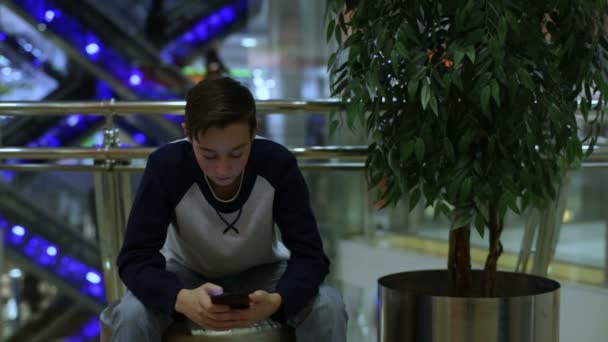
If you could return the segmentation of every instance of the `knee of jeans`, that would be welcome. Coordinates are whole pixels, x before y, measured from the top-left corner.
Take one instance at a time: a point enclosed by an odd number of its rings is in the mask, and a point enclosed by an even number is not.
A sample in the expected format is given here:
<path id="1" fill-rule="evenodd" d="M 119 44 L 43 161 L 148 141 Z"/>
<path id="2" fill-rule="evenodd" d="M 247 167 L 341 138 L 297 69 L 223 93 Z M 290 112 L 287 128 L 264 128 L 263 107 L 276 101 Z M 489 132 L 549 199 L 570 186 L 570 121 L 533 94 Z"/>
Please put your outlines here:
<path id="1" fill-rule="evenodd" d="M 318 302 L 317 307 L 313 309 L 317 312 L 318 318 L 326 322 L 343 320 L 347 318 L 344 302 L 340 293 L 337 289 L 329 286 L 321 286 L 319 290 Z"/>
<path id="2" fill-rule="evenodd" d="M 146 307 L 136 298 L 132 295 L 127 294 L 120 301 L 113 309 L 111 317 L 113 327 L 117 327 L 123 325 L 131 325 L 140 323 L 148 317 L 148 313 Z"/>

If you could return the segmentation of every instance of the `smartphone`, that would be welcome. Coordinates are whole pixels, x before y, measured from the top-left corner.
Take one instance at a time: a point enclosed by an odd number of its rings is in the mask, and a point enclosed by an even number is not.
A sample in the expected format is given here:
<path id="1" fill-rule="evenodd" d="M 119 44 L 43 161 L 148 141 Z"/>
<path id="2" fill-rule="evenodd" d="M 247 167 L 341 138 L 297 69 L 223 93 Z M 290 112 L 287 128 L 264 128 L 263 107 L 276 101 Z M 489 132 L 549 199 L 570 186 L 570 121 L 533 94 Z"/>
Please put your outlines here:
<path id="1" fill-rule="evenodd" d="M 246 309 L 250 307 L 249 293 L 242 292 L 234 293 L 225 293 L 217 295 L 213 295 L 210 297 L 213 304 L 229 306 L 232 309 Z"/>

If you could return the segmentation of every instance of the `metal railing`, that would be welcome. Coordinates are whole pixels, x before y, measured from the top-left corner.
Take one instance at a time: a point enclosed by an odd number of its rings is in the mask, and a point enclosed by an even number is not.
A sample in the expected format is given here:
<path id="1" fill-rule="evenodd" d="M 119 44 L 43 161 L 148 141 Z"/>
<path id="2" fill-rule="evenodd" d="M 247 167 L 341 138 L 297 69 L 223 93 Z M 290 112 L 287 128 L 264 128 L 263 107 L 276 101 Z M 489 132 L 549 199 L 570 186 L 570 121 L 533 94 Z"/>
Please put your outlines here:
<path id="1" fill-rule="evenodd" d="M 17 158 L 30 159 L 94 159 L 98 160 L 102 159 L 119 160 L 138 159 L 147 158 L 150 153 L 154 151 L 154 148 L 30 148 L 9 147 L 5 148 L 0 148 L 0 159 L 13 159 Z M 367 146 L 314 146 L 312 147 L 302 147 L 292 148 L 291 150 L 298 159 L 335 159 L 360 160 L 366 157 Z"/>
<path id="2" fill-rule="evenodd" d="M 114 125 L 114 117 L 119 115 L 140 114 L 145 115 L 184 114 L 185 101 L 170 101 L 166 102 L 148 101 L 118 102 L 111 100 L 91 102 L 10 102 L 0 103 L 0 115 L 15 116 L 52 116 L 78 113 L 86 115 L 105 115 L 104 142 L 102 148 L 32 148 L 10 147 L 0 148 L 0 161 L 7 159 L 17 160 L 23 159 L 16 164 L 0 163 L 0 169 L 23 171 L 86 171 L 95 173 L 95 197 L 99 234 L 105 238 L 100 239 L 100 250 L 108 300 L 110 301 L 120 298 L 125 292 L 114 265 L 123 237 L 132 199 L 130 172 L 141 172 L 145 166 L 131 165 L 127 161 L 137 159 L 145 159 L 155 149 L 149 148 L 119 148 L 117 129 Z M 317 146 L 313 147 L 297 147 L 291 149 L 300 162 L 300 166 L 304 169 L 360 170 L 364 168 L 367 151 L 367 146 Z M 320 101 L 257 101 L 256 106 L 258 114 L 280 113 L 285 114 L 298 114 L 325 113 L 344 110 L 344 104 L 333 100 Z M 583 163 L 584 167 L 608 167 L 608 145 L 602 145 Z M 74 160 L 94 160 L 89 164 L 68 165 L 53 163 L 49 161 Z"/>
<path id="3" fill-rule="evenodd" d="M 124 101 L 118 102 L 109 100 L 105 101 L 55 102 L 0 102 L 0 115 L 23 116 L 41 116 L 79 113 L 80 114 L 143 114 L 147 115 L 184 114 L 185 110 L 185 101 Z M 257 100 L 256 105 L 256 114 L 265 114 L 278 113 L 291 115 L 296 114 L 327 113 L 331 111 L 340 111 L 344 109 L 344 105 L 340 102 L 335 100 L 301 101 L 273 100 Z"/>
<path id="4" fill-rule="evenodd" d="M 17 160 L 17 163 L 0 163 L 0 170 L 33 171 L 85 171 L 94 173 L 95 200 L 99 235 L 104 237 L 99 240 L 102 267 L 108 301 L 113 301 L 124 295 L 125 289 L 118 275 L 115 263 L 123 238 L 132 198 L 130 173 L 143 171 L 144 166 L 129 164 L 130 160 L 147 158 L 154 148 L 119 148 L 118 131 L 114 124 L 114 118 L 119 115 L 140 114 L 147 115 L 184 114 L 185 101 L 157 102 L 140 101 L 128 102 L 116 102 L 112 100 L 93 102 L 8 102 L 0 103 L 0 116 L 50 116 L 74 114 L 93 115 L 104 115 L 106 119 L 103 146 L 99 148 L 34 148 L 8 147 L 0 148 L 0 160 Z M 302 163 L 300 167 L 308 169 L 358 170 L 363 169 L 367 146 L 320 146 L 318 147 L 298 147 L 290 149 Z M 313 113 L 325 113 L 336 110 L 341 110 L 341 104 L 335 101 L 260 101 L 255 105 L 259 114 L 277 113 L 300 114 Z M 74 165 L 56 164 L 57 160 L 80 160 Z"/>

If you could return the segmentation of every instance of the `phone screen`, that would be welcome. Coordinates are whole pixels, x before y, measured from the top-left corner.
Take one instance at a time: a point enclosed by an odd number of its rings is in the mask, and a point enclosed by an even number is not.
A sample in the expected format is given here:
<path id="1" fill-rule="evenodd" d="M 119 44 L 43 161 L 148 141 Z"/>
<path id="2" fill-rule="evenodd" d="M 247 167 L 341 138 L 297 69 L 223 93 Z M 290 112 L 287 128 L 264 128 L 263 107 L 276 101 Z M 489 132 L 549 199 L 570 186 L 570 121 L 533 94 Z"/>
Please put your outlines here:
<path id="1" fill-rule="evenodd" d="M 226 305 L 233 309 L 245 309 L 249 308 L 250 304 L 249 299 L 249 293 L 223 293 L 225 294 L 213 295 L 211 296 L 211 300 L 213 304 L 220 305 Z"/>

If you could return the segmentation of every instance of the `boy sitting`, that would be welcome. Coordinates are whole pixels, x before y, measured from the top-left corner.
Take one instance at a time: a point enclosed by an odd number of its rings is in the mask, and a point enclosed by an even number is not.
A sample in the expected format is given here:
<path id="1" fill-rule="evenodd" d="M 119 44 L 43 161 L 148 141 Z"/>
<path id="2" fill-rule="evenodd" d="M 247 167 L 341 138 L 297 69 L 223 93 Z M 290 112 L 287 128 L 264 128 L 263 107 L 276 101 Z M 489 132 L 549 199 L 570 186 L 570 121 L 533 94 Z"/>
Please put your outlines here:
<path id="1" fill-rule="evenodd" d="M 286 148 L 272 141 L 256 137 L 256 118 L 255 101 L 248 89 L 231 78 L 207 79 L 194 87 L 187 96 L 184 130 L 186 139 L 167 144 L 151 154 L 134 201 L 127 227 L 124 242 L 117 261 L 121 278 L 129 290 L 112 312 L 113 341 L 160 341 L 163 332 L 173 321 L 173 314 L 177 312 L 206 329 L 223 330 L 249 326 L 258 321 L 271 318 L 293 325 L 298 342 L 346 342 L 346 315 L 342 298 L 336 290 L 323 284 L 329 265 L 309 201 L 308 190 L 295 158 Z M 212 304 L 210 296 L 219 292 L 249 292 L 249 308 L 236 310 L 224 305 Z"/>

